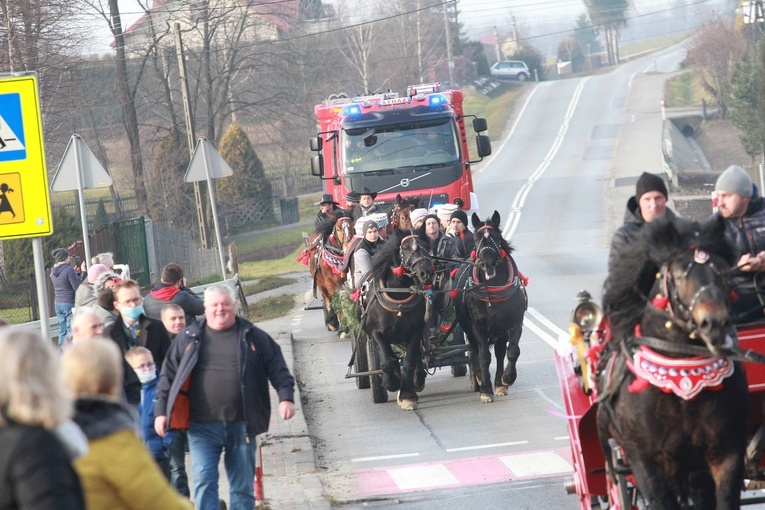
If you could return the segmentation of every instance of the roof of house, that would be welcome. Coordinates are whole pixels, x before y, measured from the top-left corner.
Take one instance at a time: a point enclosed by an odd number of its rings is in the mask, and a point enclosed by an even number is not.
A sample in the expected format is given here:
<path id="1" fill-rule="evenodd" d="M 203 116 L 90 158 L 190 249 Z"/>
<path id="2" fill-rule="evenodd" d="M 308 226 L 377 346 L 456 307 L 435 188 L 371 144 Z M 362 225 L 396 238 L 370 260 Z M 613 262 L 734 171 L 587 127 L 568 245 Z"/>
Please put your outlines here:
<path id="1" fill-rule="evenodd" d="M 257 0 L 257 4 L 252 0 L 237 0 L 242 4 L 246 6 L 248 5 L 252 11 L 280 29 L 285 30 L 298 18 L 298 0 Z M 128 35 L 138 30 L 141 26 L 148 18 L 149 14 L 158 10 L 167 4 L 171 4 L 179 0 L 155 0 L 151 8 L 125 29 L 124 34 Z"/>

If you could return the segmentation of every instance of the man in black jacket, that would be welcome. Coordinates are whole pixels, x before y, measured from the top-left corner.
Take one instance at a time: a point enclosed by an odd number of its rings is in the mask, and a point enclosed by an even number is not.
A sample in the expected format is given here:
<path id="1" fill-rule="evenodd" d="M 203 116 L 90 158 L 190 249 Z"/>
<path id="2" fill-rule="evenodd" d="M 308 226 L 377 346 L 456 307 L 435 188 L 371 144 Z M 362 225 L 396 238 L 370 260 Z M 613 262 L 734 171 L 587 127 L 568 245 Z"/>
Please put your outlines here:
<path id="1" fill-rule="evenodd" d="M 145 347 L 151 351 L 155 362 L 158 367 L 162 365 L 170 345 L 170 340 L 167 332 L 161 321 L 149 318 L 144 313 L 143 302 L 137 282 L 130 280 L 123 280 L 113 289 L 115 310 L 120 314 L 114 323 L 105 331 L 104 336 L 113 339 L 120 348 L 123 355 L 131 348 L 139 345 Z M 140 403 L 141 384 L 132 368 L 123 358 L 124 378 L 123 385 L 127 402 L 136 405 Z"/>
<path id="2" fill-rule="evenodd" d="M 164 437 L 168 429 L 188 429 L 189 448 L 192 460 L 192 472 L 202 474 L 194 477 L 194 497 L 197 510 L 217 510 L 219 506 L 217 478 L 219 460 L 224 447 L 226 451 L 226 469 L 231 489 L 230 508 L 254 508 L 255 436 L 267 431 L 271 412 L 268 382 L 276 389 L 279 397 L 279 414 L 285 421 L 294 415 L 294 379 L 289 371 L 278 344 L 266 333 L 247 321 L 235 315 L 235 297 L 232 289 L 224 284 L 215 284 L 205 290 L 205 319 L 185 328 L 174 340 L 162 369 L 156 393 L 155 428 L 158 434 Z"/>
<path id="3" fill-rule="evenodd" d="M 155 285 L 150 292 L 144 299 L 145 314 L 153 319 L 160 320 L 162 308 L 168 304 L 176 304 L 182 308 L 186 317 L 186 325 L 195 322 L 196 316 L 204 314 L 204 305 L 203 300 L 191 291 L 186 285 L 182 267 L 175 263 L 169 263 L 163 268 L 161 276 L 160 283 Z"/>
<path id="4" fill-rule="evenodd" d="M 624 218 L 624 224 L 615 232 L 611 242 L 608 264 L 610 270 L 616 257 L 622 252 L 624 247 L 636 239 L 642 226 L 666 215 L 670 219 L 674 217 L 674 213 L 666 207 L 668 192 L 664 180 L 658 175 L 644 172 L 639 178 L 636 184 L 636 194 L 628 200 Z"/>

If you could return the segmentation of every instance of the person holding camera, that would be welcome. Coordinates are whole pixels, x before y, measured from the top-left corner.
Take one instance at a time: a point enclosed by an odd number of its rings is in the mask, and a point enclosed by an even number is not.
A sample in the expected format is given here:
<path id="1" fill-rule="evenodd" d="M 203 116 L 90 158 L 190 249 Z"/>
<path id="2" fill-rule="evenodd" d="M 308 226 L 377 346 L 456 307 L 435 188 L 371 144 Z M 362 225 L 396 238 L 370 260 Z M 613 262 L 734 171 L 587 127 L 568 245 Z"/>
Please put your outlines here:
<path id="1" fill-rule="evenodd" d="M 59 333 L 58 344 L 60 347 L 64 339 L 69 335 L 70 331 L 72 314 L 75 303 L 75 294 L 77 289 L 82 281 L 82 279 L 71 265 L 71 255 L 65 248 L 56 248 L 51 254 L 55 262 L 50 274 L 54 289 L 54 306 L 59 325 Z"/>

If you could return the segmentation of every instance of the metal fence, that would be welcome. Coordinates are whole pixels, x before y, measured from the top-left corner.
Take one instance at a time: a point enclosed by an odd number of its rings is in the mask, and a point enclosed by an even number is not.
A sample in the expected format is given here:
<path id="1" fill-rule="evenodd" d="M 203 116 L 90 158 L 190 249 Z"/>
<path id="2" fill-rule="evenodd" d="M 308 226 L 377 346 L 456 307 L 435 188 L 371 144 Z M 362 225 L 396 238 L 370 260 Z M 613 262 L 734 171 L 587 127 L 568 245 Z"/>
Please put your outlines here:
<path id="1" fill-rule="evenodd" d="M 110 198 L 102 200 L 107 214 L 111 219 L 120 219 L 117 213 L 118 209 L 122 212 L 122 217 L 130 218 L 135 216 L 139 213 L 136 196 L 131 196 L 127 197 L 118 197 L 119 209 L 116 206 L 115 201 Z M 63 208 L 71 215 L 78 218 L 80 214 L 79 204 L 75 198 L 68 199 L 57 198 L 52 205 L 53 209 Z M 85 208 L 89 222 L 94 220 L 100 199 L 85 199 Z"/>
<path id="2" fill-rule="evenodd" d="M 207 277 L 214 274 L 220 274 L 220 264 L 217 249 L 202 249 L 188 231 L 153 222 L 147 222 L 147 238 L 151 241 L 155 258 L 153 274 L 157 275 L 166 264 L 173 262 L 181 265 L 188 280 Z M 154 276 L 153 281 L 159 280 L 158 276 Z"/>

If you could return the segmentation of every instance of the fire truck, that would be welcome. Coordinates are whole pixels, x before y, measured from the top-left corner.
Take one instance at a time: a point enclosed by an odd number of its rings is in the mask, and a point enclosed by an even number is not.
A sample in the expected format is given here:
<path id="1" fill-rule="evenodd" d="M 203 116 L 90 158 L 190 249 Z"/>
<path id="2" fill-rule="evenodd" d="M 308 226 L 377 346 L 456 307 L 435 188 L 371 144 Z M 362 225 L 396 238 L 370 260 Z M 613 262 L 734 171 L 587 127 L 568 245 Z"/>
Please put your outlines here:
<path id="1" fill-rule="evenodd" d="M 478 202 L 473 187 L 471 166 L 492 153 L 489 136 L 482 133 L 487 130 L 486 119 L 463 114 L 463 93 L 459 90 L 441 91 L 438 82 L 409 86 L 405 98 L 394 92 L 352 97 L 343 94 L 331 95 L 314 109 L 320 132 L 310 140 L 310 148 L 315 153 L 311 159 L 311 174 L 323 179 L 325 192 L 332 195 L 337 203 L 343 203 L 347 192 L 365 188 L 378 193 L 376 203 L 391 204 L 399 193 L 405 198 L 423 195 L 422 206 L 431 207 L 454 202 L 458 197 L 464 201 L 463 209 L 469 213 L 478 211 Z M 465 119 L 471 118 L 476 136 L 477 160 L 470 160 Z"/>

